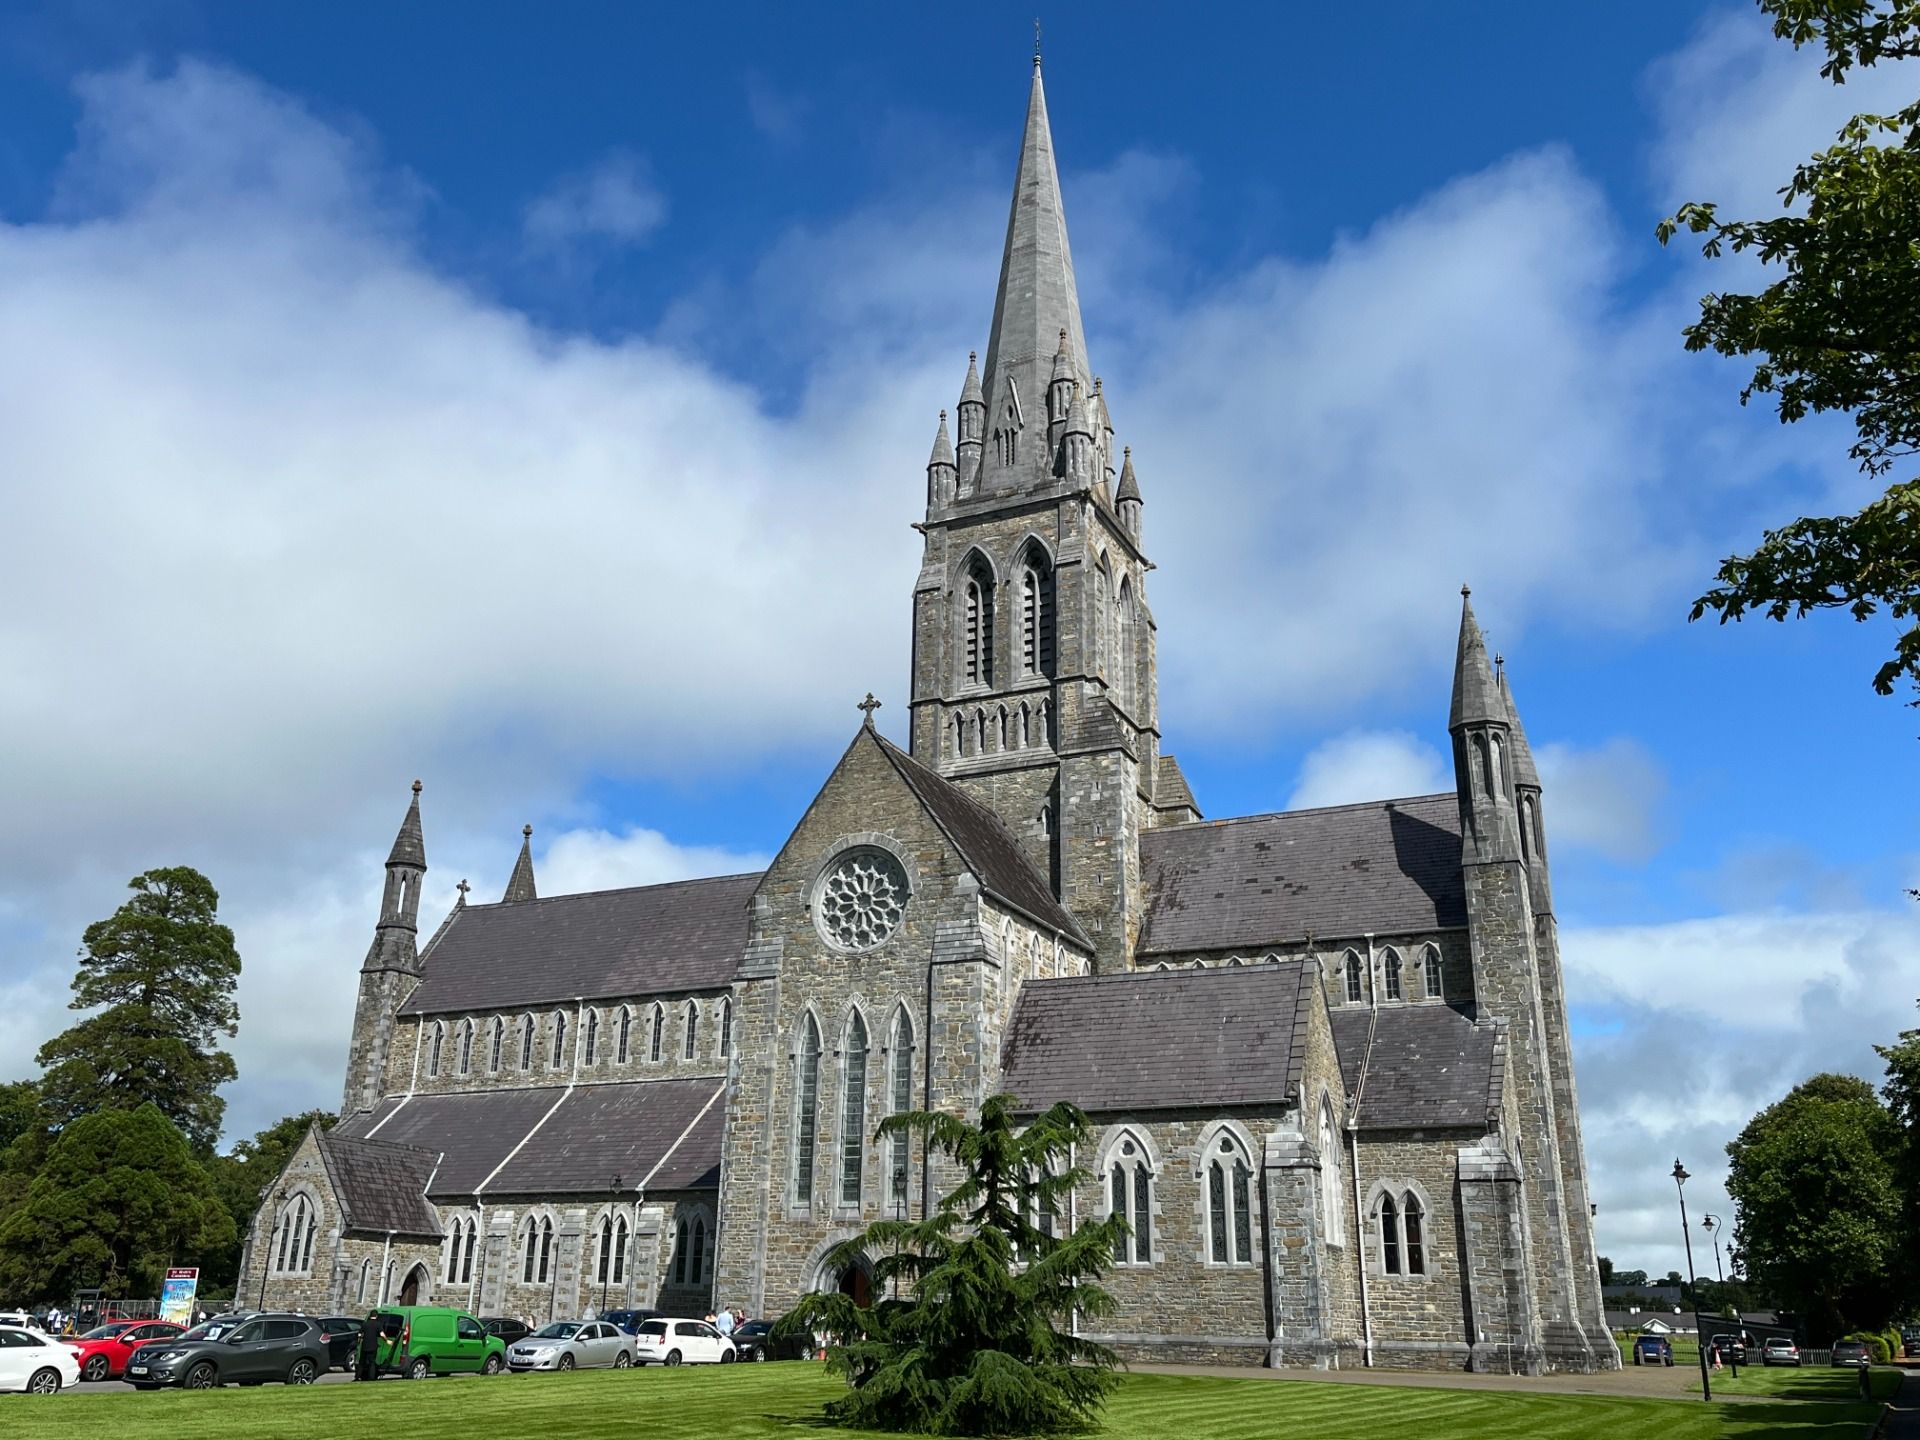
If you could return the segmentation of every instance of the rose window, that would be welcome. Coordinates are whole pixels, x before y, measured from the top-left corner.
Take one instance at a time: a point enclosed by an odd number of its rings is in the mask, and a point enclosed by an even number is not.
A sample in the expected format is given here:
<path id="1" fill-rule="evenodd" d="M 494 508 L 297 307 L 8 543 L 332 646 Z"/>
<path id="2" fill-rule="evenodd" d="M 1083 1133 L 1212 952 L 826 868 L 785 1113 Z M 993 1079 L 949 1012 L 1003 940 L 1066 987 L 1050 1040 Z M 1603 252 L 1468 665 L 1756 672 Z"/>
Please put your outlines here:
<path id="1" fill-rule="evenodd" d="M 908 880 L 897 858 L 879 849 L 861 849 L 848 852 L 832 863 L 821 884 L 818 903 L 820 928 L 834 944 L 849 950 L 866 950 L 886 940 L 899 925 L 909 894 Z"/>

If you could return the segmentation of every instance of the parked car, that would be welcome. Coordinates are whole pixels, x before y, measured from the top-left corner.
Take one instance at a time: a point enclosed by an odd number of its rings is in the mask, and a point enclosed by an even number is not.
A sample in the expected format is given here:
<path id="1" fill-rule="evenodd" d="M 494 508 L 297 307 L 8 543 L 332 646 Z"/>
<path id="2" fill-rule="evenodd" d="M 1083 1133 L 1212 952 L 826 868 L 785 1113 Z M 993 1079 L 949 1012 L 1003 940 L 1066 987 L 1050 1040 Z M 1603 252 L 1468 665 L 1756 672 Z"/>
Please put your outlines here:
<path id="1" fill-rule="evenodd" d="M 1902 1330 L 1901 1335 L 1903 1348 L 1908 1358 L 1920 1358 L 1920 1328 L 1908 1328 Z"/>
<path id="2" fill-rule="evenodd" d="M 327 1342 L 330 1368 L 353 1369 L 364 1319 L 350 1316 L 324 1317 L 317 1322 Z"/>
<path id="3" fill-rule="evenodd" d="M 82 1336 L 69 1338 L 64 1343 L 80 1363 L 80 1379 L 95 1382 L 118 1378 L 123 1374 L 130 1357 L 142 1344 L 167 1339 L 182 1334 L 184 1327 L 169 1322 L 155 1321 L 119 1321 L 99 1326 Z"/>
<path id="4" fill-rule="evenodd" d="M 641 1324 L 635 1337 L 637 1343 L 636 1362 L 641 1364 L 658 1363 L 675 1367 L 683 1363 L 732 1363 L 739 1357 L 735 1344 L 703 1321 L 690 1319 L 654 1318 Z"/>
<path id="5" fill-rule="evenodd" d="M 1651 1364 L 1663 1364 L 1670 1367 L 1674 1364 L 1671 1344 L 1667 1336 L 1644 1334 L 1637 1337 L 1632 1345 L 1634 1365 Z"/>
<path id="6" fill-rule="evenodd" d="M 1871 1364 L 1870 1354 L 1864 1342 L 1852 1340 L 1837 1340 L 1833 1343 L 1830 1359 L 1830 1366 L 1838 1368 L 1865 1368 Z"/>
<path id="7" fill-rule="evenodd" d="M 661 1312 L 651 1309 L 617 1309 L 604 1312 L 597 1318 L 614 1325 L 629 1335 L 637 1334 L 637 1327 L 645 1321 L 657 1317 Z"/>
<path id="8" fill-rule="evenodd" d="M 0 1325 L 44 1332 L 45 1328 L 41 1318 L 27 1311 L 21 1310 L 0 1310 Z"/>
<path id="9" fill-rule="evenodd" d="M 1744 1364 L 1748 1362 L 1748 1352 L 1746 1344 L 1742 1336 L 1725 1332 L 1711 1336 L 1709 1346 L 1718 1348 L 1723 1361 L 1730 1361 L 1735 1364 Z"/>
<path id="10" fill-rule="evenodd" d="M 77 1384 L 80 1373 L 80 1362 L 64 1344 L 36 1330 L 10 1325 L 0 1327 L 0 1391 L 18 1391 L 36 1394 L 54 1394 L 64 1386 Z"/>
<path id="11" fill-rule="evenodd" d="M 312 1318 L 286 1313 L 268 1313 L 241 1317 L 222 1316 L 169 1339 L 147 1343 L 131 1353 L 125 1371 L 126 1380 L 140 1390 L 176 1385 L 186 1389 L 205 1389 L 231 1382 L 250 1384 L 278 1381 L 293 1385 L 311 1385 L 328 1366 L 328 1347 L 317 1323 Z"/>
<path id="12" fill-rule="evenodd" d="M 636 1360 L 634 1339 L 616 1326 L 606 1321 L 562 1321 L 549 1324 L 518 1341 L 507 1353 L 508 1366 L 515 1371 L 548 1370 L 562 1371 L 594 1367 L 629 1368 Z"/>
<path id="13" fill-rule="evenodd" d="M 452 1373 L 498 1374 L 507 1364 L 507 1348 L 497 1336 L 490 1334 L 479 1319 L 463 1311 L 445 1307 L 401 1306 L 383 1308 L 371 1317 L 381 1332 L 375 1367 L 376 1374 L 397 1373 L 412 1381 Z"/>
<path id="14" fill-rule="evenodd" d="M 1799 1367 L 1801 1363 L 1800 1353 L 1795 1342 L 1788 1338 L 1774 1336 L 1766 1341 L 1762 1350 L 1763 1367 L 1782 1366 Z"/>
<path id="15" fill-rule="evenodd" d="M 501 1339 L 505 1346 L 510 1347 L 519 1340 L 532 1333 L 532 1327 L 517 1319 L 510 1317 L 483 1317 L 481 1322 L 489 1333 Z"/>

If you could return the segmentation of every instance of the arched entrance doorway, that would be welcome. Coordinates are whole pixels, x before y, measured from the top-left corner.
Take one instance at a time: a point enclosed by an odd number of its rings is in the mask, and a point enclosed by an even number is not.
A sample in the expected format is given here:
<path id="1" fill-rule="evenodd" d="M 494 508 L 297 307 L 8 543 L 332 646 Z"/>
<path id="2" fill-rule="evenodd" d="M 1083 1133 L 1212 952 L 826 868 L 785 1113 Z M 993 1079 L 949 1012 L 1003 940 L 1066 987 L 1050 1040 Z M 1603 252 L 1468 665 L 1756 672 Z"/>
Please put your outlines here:
<path id="1" fill-rule="evenodd" d="M 428 1276 L 424 1266 L 416 1264 L 406 1275 L 395 1303 L 402 1306 L 413 1306 L 421 1303 L 422 1293 L 428 1282 Z"/>
<path id="2" fill-rule="evenodd" d="M 868 1308 L 873 1300 L 871 1263 L 863 1254 L 852 1264 L 838 1270 L 823 1265 L 818 1288 L 825 1291 L 835 1291 L 848 1296 L 861 1308 Z"/>

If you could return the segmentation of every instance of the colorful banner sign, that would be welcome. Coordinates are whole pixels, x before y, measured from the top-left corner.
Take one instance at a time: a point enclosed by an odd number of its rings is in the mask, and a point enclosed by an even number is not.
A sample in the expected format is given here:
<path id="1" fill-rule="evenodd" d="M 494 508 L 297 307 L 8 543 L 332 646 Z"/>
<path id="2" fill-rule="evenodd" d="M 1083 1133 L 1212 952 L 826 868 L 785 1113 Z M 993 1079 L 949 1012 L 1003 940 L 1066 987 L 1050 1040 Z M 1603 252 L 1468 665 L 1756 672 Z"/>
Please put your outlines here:
<path id="1" fill-rule="evenodd" d="M 198 1268 L 172 1268 L 167 1271 L 160 1301 L 160 1319 L 185 1326 L 190 1324 L 195 1302 L 199 1272 Z"/>

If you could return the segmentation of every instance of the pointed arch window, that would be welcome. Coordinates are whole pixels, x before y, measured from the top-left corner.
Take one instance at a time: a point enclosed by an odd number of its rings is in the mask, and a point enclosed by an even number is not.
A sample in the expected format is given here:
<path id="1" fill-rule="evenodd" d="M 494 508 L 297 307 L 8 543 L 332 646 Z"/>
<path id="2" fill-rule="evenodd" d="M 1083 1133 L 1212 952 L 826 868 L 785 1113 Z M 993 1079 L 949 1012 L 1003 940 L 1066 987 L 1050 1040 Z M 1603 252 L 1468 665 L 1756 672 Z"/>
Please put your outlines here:
<path id="1" fill-rule="evenodd" d="M 460 1263 L 460 1273 L 456 1283 L 467 1284 L 472 1283 L 479 1232 L 479 1226 L 477 1218 L 469 1218 L 465 1225 L 465 1241 Z"/>
<path id="2" fill-rule="evenodd" d="M 723 997 L 718 1022 L 717 1048 L 719 1057 L 723 1059 L 729 1058 L 731 1054 L 732 1009 L 730 997 Z"/>
<path id="3" fill-rule="evenodd" d="M 683 1059 L 691 1061 L 696 1057 L 698 1034 L 698 1006 L 696 1001 L 690 999 L 687 1003 L 685 1018 L 683 1049 Z"/>
<path id="4" fill-rule="evenodd" d="M 1361 962 L 1356 952 L 1349 950 L 1346 954 L 1344 964 L 1346 1001 L 1350 1004 L 1360 1004 L 1364 998 Z"/>
<path id="5" fill-rule="evenodd" d="M 912 1109 L 913 1055 L 914 1031 L 909 1013 L 902 1007 L 896 1016 L 889 1053 L 889 1114 L 902 1114 Z M 889 1202 L 896 1218 L 904 1218 L 908 1191 L 910 1160 L 909 1136 L 903 1132 L 889 1136 Z"/>
<path id="6" fill-rule="evenodd" d="M 1252 1253 L 1251 1165 L 1245 1148 L 1233 1134 L 1223 1131 L 1213 1148 L 1206 1167 L 1209 1258 L 1216 1263 L 1251 1263 Z"/>
<path id="7" fill-rule="evenodd" d="M 821 1048 L 818 1026 L 810 1013 L 804 1019 L 796 1061 L 795 1091 L 796 1099 L 794 1202 L 801 1205 L 810 1205 L 813 1192 L 817 1122 L 818 1081 Z"/>
<path id="8" fill-rule="evenodd" d="M 428 1065 L 428 1073 L 430 1077 L 438 1077 L 440 1073 L 445 1035 L 445 1026 L 443 1022 L 435 1022 L 431 1036 Z"/>
<path id="9" fill-rule="evenodd" d="M 858 1206 L 860 1202 L 864 1159 L 868 1031 L 857 1010 L 850 1019 L 843 1058 L 842 1141 L 839 1202 L 844 1206 Z"/>
<path id="10" fill-rule="evenodd" d="M 677 1220 L 676 1229 L 674 1262 L 672 1272 L 674 1285 L 686 1285 L 689 1271 L 689 1254 L 691 1235 L 691 1228 L 689 1219 L 683 1215 Z"/>
<path id="11" fill-rule="evenodd" d="M 650 1038 L 649 1043 L 649 1063 L 660 1063 L 663 1057 L 664 1043 L 665 1011 L 664 1006 L 656 1002 L 652 1007 L 649 1019 Z"/>
<path id="12" fill-rule="evenodd" d="M 597 1009 L 589 1009 L 586 1014 L 584 1032 L 584 1063 L 590 1066 L 596 1063 L 598 1054 L 599 1032 L 599 1014 Z"/>
<path id="13" fill-rule="evenodd" d="M 1341 1158 L 1330 1100 L 1323 1096 L 1319 1132 L 1323 1208 L 1322 1223 L 1327 1242 L 1332 1245 L 1345 1245 Z"/>
<path id="14" fill-rule="evenodd" d="M 458 1073 L 463 1076 L 471 1072 L 472 1053 L 475 1030 L 474 1022 L 470 1019 L 463 1021 L 460 1029 L 457 1062 Z"/>
<path id="15" fill-rule="evenodd" d="M 708 1229 L 704 1215 L 696 1215 L 693 1223 L 690 1259 L 690 1283 L 697 1285 L 705 1278 L 706 1249 Z"/>
<path id="16" fill-rule="evenodd" d="M 1381 1193 L 1376 1206 L 1376 1219 L 1380 1249 L 1379 1257 L 1381 1273 L 1393 1275 L 1401 1274 L 1401 1244 L 1398 1209 L 1390 1193 Z"/>
<path id="17" fill-rule="evenodd" d="M 489 1073 L 498 1073 L 502 1066 L 506 1026 L 502 1018 L 496 1016 L 491 1023 L 489 1035 Z"/>
<path id="18" fill-rule="evenodd" d="M 282 1209 L 278 1231 L 273 1241 L 274 1271 L 283 1274 L 303 1274 L 309 1272 L 317 1226 L 317 1213 L 308 1195 L 300 1192 Z"/>
<path id="19" fill-rule="evenodd" d="M 1135 600 L 1130 577 L 1122 576 L 1113 615 L 1114 637 L 1114 677 L 1115 689 L 1123 704 L 1130 709 L 1135 705 Z"/>
<path id="20" fill-rule="evenodd" d="M 961 677 L 964 684 L 990 684 L 994 675 L 994 586 L 992 573 L 983 557 L 976 553 L 968 563 L 964 573 L 961 591 Z"/>
<path id="21" fill-rule="evenodd" d="M 619 1013 L 617 1036 L 617 1064 L 626 1065 L 630 1059 L 630 1048 L 632 1015 L 629 1007 L 621 1006 Z"/>
<path id="22" fill-rule="evenodd" d="M 1024 676 L 1052 676 L 1055 672 L 1055 587 L 1052 566 L 1035 546 L 1030 552 L 1021 573 L 1020 596 L 1021 669 Z"/>
<path id="23" fill-rule="evenodd" d="M 1403 998 L 1402 975 L 1402 962 L 1397 950 L 1390 947 L 1384 952 L 1383 965 L 1385 984 L 1385 999 L 1397 1002 Z"/>
<path id="24" fill-rule="evenodd" d="M 1108 563 L 1103 555 L 1095 570 L 1094 614 L 1092 618 L 1094 671 L 1103 676 L 1107 674 L 1109 665 L 1108 629 L 1110 622 L 1112 579 Z"/>
<path id="25" fill-rule="evenodd" d="M 564 1011 L 555 1011 L 553 1018 L 553 1038 L 551 1054 L 551 1066 L 556 1069 L 561 1068 L 565 1062 L 568 1021 Z"/>
<path id="26" fill-rule="evenodd" d="M 523 1229 L 523 1261 L 522 1274 L 523 1284 L 548 1283 L 552 1272 L 553 1225 L 551 1219 L 546 1217 L 529 1217 Z"/>
<path id="27" fill-rule="evenodd" d="M 1426 1273 L 1425 1257 L 1424 1212 L 1417 1195 L 1410 1190 L 1404 1197 L 1401 1211 L 1403 1224 L 1407 1273 L 1411 1275 L 1421 1275 Z"/>
<path id="28" fill-rule="evenodd" d="M 358 1290 L 358 1301 L 367 1302 L 370 1298 L 370 1294 L 375 1265 L 375 1261 L 370 1257 L 363 1260 L 359 1273 Z"/>
<path id="29" fill-rule="evenodd" d="M 598 1253 L 595 1277 L 597 1284 L 624 1284 L 629 1231 L 628 1222 L 624 1214 L 610 1212 L 603 1217 L 598 1230 L 597 1243 Z"/>
<path id="30" fill-rule="evenodd" d="M 522 1072 L 532 1070 L 536 1035 L 535 1016 L 529 1013 L 524 1015 L 521 1020 L 521 1039 L 519 1068 Z"/>
<path id="31" fill-rule="evenodd" d="M 1107 1170 L 1107 1186 L 1110 1212 L 1127 1220 L 1130 1233 L 1115 1237 L 1113 1257 L 1116 1264 L 1142 1265 L 1152 1263 L 1154 1251 L 1153 1195 L 1154 1183 L 1153 1167 L 1143 1143 L 1130 1133 L 1123 1135 L 1113 1149 Z"/>
<path id="32" fill-rule="evenodd" d="M 1440 953 L 1436 945 L 1428 944 L 1425 948 L 1423 956 L 1424 979 L 1426 993 L 1429 999 L 1444 999 L 1443 969 Z"/>

